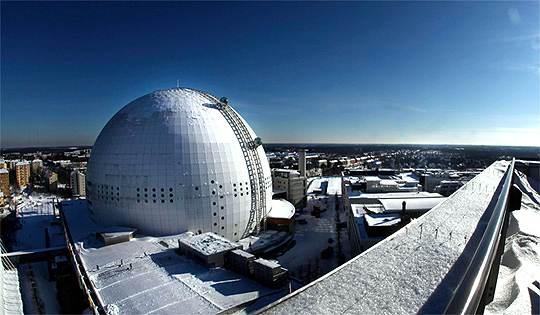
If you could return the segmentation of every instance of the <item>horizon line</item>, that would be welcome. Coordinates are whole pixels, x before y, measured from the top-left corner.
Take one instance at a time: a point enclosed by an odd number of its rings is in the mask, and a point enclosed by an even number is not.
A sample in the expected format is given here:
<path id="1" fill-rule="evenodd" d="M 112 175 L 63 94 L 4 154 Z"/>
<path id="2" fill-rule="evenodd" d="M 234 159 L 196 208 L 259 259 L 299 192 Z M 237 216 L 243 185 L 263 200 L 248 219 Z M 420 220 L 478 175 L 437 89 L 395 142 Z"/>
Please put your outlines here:
<path id="1" fill-rule="evenodd" d="M 330 142 L 267 142 L 262 145 L 287 145 L 294 146 L 317 145 L 373 145 L 377 146 L 381 145 L 392 146 L 457 146 L 480 147 L 499 147 L 522 148 L 540 148 L 540 145 L 507 145 L 485 144 L 462 144 L 440 143 L 352 143 Z M 86 147 L 91 149 L 94 145 L 82 144 L 77 144 L 75 145 L 42 145 L 20 146 L 0 147 L 0 153 L 6 150 L 29 149 L 42 149 L 46 148 L 49 149 L 74 148 Z"/>

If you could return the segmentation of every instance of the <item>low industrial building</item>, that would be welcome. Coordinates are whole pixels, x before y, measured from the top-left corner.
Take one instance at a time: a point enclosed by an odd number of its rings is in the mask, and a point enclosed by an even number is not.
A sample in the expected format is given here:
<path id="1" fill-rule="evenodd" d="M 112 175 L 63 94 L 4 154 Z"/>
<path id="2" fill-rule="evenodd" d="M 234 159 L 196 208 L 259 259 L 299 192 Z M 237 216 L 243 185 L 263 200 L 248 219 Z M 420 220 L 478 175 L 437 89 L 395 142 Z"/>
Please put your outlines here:
<path id="1" fill-rule="evenodd" d="M 436 186 L 434 190 L 435 192 L 448 197 L 464 185 L 464 182 L 455 180 L 443 180 Z"/>
<path id="2" fill-rule="evenodd" d="M 400 173 L 396 170 L 392 169 L 352 169 L 345 172 L 346 179 L 353 190 L 369 193 L 407 192 L 414 192 L 421 191 L 421 188 L 419 180 L 416 175 L 410 172 L 404 173 Z"/>
<path id="3" fill-rule="evenodd" d="M 417 218 L 445 200 L 446 198 L 439 194 L 435 193 L 413 191 L 383 192 L 374 193 L 366 192 L 366 185 L 357 185 L 362 182 L 358 177 L 342 176 L 343 205 L 348 216 L 348 220 L 347 228 L 353 254 L 359 254 L 377 243 L 410 222 L 411 218 Z"/>
<path id="4" fill-rule="evenodd" d="M 430 169 L 417 169 L 413 172 L 419 179 L 424 191 L 441 193 L 447 197 L 457 190 L 473 177 L 479 174 L 479 171 L 458 171 L 452 170 Z"/>

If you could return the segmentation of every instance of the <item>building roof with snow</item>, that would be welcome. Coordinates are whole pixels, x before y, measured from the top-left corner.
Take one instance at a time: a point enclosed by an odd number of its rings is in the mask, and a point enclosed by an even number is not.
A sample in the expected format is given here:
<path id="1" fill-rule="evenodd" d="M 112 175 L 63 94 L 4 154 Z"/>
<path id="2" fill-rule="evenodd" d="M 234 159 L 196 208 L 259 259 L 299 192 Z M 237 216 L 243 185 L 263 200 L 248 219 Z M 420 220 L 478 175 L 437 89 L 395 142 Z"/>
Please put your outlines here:
<path id="1" fill-rule="evenodd" d="M 403 203 L 405 201 L 406 211 L 424 212 L 428 211 L 445 200 L 445 197 L 440 197 L 438 198 L 412 198 L 408 199 L 404 198 L 390 199 L 380 199 L 379 201 L 384 208 L 384 212 L 397 212 L 402 211 Z"/>
<path id="2" fill-rule="evenodd" d="M 107 313 L 140 314 L 154 313 L 167 314 L 213 314 L 244 306 L 256 301 L 261 296 L 271 295 L 280 291 L 270 289 L 244 276 L 223 268 L 208 268 L 188 257 L 178 254 L 178 240 L 191 239 L 190 246 L 209 253 L 235 247 L 234 243 L 214 234 L 192 235 L 180 235 L 156 238 L 140 236 L 129 241 L 106 246 L 95 236 L 109 228 L 100 225 L 91 220 L 86 200 L 69 200 L 61 203 L 62 213 L 76 260 L 80 260 L 81 274 L 87 274 L 90 280 L 88 285 L 91 292 L 95 293 L 96 303 Z M 214 244 L 205 244 L 209 237 L 213 238 Z M 277 299 L 281 294 L 274 295 Z"/>
<path id="3" fill-rule="evenodd" d="M 197 252 L 203 255 L 211 255 L 224 252 L 230 251 L 242 247 L 238 243 L 230 241 L 229 240 L 214 233 L 210 232 L 205 233 L 201 234 L 179 239 L 179 242 Z"/>
<path id="4" fill-rule="evenodd" d="M 383 213 L 379 214 L 371 213 L 366 213 L 364 216 L 366 222 L 368 226 L 372 227 L 389 226 L 393 226 L 397 224 L 401 223 L 401 217 L 399 213 Z"/>
<path id="5" fill-rule="evenodd" d="M 430 192 L 421 191 L 419 192 L 400 192 L 378 193 L 366 193 L 358 192 L 357 194 L 349 195 L 350 200 L 357 199 L 363 199 L 361 198 L 370 199 L 383 199 L 404 198 L 408 199 L 417 198 L 439 198 L 443 196 L 438 193 L 434 193 Z"/>
<path id="6" fill-rule="evenodd" d="M 283 219 L 290 219 L 294 216 L 295 212 L 295 207 L 291 203 L 286 200 L 282 199 L 273 199 L 272 202 L 272 206 L 270 211 L 267 215 L 268 218 Z"/>

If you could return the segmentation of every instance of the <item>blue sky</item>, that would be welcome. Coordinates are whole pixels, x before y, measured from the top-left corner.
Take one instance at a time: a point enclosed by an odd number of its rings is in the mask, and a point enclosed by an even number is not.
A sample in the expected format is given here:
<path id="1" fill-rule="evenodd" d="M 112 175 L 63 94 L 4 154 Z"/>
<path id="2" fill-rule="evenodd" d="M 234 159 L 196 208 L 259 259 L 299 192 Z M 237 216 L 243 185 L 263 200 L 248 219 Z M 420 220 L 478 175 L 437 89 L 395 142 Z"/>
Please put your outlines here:
<path id="1" fill-rule="evenodd" d="M 1 2 L 1 147 L 92 144 L 103 126 L 118 110 L 132 100 L 153 90 L 181 85 L 206 90 L 218 96 L 227 96 L 232 104 L 248 121 L 264 142 L 359 143 L 426 143 L 520 145 L 540 145 L 540 2 L 430 2 L 294 3 L 274 2 L 252 3 L 159 3 Z"/>

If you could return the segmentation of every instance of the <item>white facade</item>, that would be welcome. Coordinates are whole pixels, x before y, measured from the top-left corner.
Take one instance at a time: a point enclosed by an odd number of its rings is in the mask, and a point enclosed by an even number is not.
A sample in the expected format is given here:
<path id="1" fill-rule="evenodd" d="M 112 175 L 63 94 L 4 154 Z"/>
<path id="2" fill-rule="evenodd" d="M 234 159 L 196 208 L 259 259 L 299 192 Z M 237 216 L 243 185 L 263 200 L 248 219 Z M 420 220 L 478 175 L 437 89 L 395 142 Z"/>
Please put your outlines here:
<path id="1" fill-rule="evenodd" d="M 306 195 L 306 177 L 300 175 L 299 171 L 286 169 L 272 169 L 272 177 L 273 187 L 274 191 L 278 192 L 282 191 L 286 192 L 286 199 L 292 203 L 292 204 L 296 205 L 304 199 Z"/>
<path id="2" fill-rule="evenodd" d="M 239 141 L 232 128 L 216 104 L 216 100 L 200 92 L 185 87 L 154 92 L 137 99 L 120 110 L 107 124 L 97 139 L 92 151 L 88 167 L 87 196 L 91 203 L 91 209 L 99 222 L 133 227 L 144 233 L 154 235 L 170 235 L 187 231 L 200 232 L 213 232 L 233 240 L 241 238 L 246 229 L 250 217 L 252 190 L 246 160 Z M 262 146 L 257 146 L 255 154 L 260 160 L 264 180 L 262 193 L 266 207 L 264 215 L 269 211 L 272 194 L 270 169 Z M 256 137 L 250 127 L 242 120 L 252 139 Z"/>

